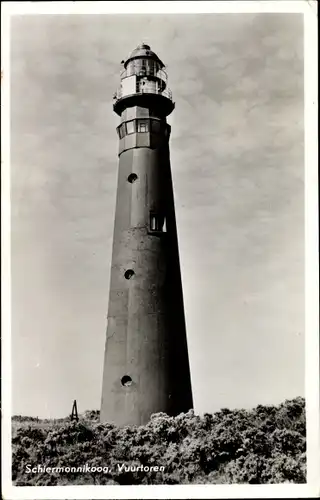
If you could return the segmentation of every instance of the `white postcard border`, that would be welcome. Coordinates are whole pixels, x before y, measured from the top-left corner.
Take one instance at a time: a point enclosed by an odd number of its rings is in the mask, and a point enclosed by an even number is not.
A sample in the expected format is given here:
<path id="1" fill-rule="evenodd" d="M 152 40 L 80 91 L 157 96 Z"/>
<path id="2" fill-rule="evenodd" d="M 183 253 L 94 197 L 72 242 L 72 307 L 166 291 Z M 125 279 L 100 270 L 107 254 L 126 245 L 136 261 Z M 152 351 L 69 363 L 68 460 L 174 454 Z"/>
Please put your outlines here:
<path id="1" fill-rule="evenodd" d="M 318 210 L 317 131 L 317 84 L 318 80 L 317 61 L 317 2 L 305 0 L 287 1 L 244 1 L 136 2 L 7 2 L 2 4 L 2 111 L 1 118 L 2 130 L 6 132 L 2 134 L 2 234 L 2 327 L 4 332 L 2 342 L 2 390 L 3 400 L 2 423 L 2 473 L 3 495 L 4 500 L 67 499 L 97 499 L 206 498 L 296 498 L 317 497 L 320 493 L 320 476 L 319 472 L 320 454 L 319 409 L 319 338 L 318 223 L 317 216 Z M 10 63 L 10 19 L 12 15 L 51 14 L 107 14 L 178 13 L 182 14 L 203 13 L 264 13 L 262 12 L 291 13 L 304 13 L 305 27 L 305 221 L 305 280 L 306 344 L 305 353 L 306 375 L 307 453 L 307 483 L 302 485 L 290 484 L 268 485 L 228 485 L 122 486 L 88 486 L 20 487 L 11 486 L 11 358 L 10 333 L 11 329 L 10 246 Z"/>

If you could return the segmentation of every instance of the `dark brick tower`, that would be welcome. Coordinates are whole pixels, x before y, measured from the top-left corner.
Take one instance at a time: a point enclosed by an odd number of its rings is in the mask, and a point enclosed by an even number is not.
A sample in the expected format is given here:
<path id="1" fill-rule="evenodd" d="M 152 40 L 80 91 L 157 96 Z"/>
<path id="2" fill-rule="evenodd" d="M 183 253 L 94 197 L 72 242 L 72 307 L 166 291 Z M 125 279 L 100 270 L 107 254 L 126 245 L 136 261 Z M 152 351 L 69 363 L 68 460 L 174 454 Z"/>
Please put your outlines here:
<path id="1" fill-rule="evenodd" d="M 142 44 L 136 48 L 124 63 L 120 87 L 114 98 L 114 110 L 122 119 L 117 129 L 119 137 L 119 163 L 108 316 L 100 419 L 121 425 L 146 424 L 152 413 L 163 412 L 173 415 L 187 411 L 193 406 L 187 345 L 176 225 L 169 148 L 170 127 L 165 119 L 174 109 L 171 93 L 167 86 L 167 76 L 162 62 L 148 45 Z"/>

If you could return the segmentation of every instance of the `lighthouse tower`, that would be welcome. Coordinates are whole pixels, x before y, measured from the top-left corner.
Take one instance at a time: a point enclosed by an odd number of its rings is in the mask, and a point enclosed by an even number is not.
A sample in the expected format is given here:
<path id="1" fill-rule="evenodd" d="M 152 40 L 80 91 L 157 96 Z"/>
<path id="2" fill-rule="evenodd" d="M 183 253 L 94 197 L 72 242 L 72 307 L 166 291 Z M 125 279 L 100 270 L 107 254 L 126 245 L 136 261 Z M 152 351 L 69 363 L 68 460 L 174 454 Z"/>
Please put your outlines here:
<path id="1" fill-rule="evenodd" d="M 167 86 L 167 77 L 163 63 L 147 44 L 140 44 L 124 63 L 120 86 L 114 97 L 113 109 L 120 117 L 120 124 L 117 129 L 119 140 L 119 162 L 108 315 L 100 419 L 120 425 L 142 425 L 148 422 L 152 413 L 163 412 L 172 415 L 188 411 L 193 405 L 192 398 L 181 280 L 169 150 L 170 127 L 165 118 L 174 110 L 171 92 Z"/>

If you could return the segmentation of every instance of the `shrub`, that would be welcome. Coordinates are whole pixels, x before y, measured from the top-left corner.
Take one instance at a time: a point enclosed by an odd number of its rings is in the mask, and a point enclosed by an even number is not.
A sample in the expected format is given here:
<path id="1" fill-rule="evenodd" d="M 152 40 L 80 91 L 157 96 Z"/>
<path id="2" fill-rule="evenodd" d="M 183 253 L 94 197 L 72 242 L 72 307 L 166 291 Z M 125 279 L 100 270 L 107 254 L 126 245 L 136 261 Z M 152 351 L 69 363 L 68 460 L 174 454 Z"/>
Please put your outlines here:
<path id="1" fill-rule="evenodd" d="M 99 423 L 99 411 L 88 411 L 81 415 L 78 422 L 67 419 L 45 420 L 17 416 L 12 419 L 13 431 L 12 446 L 13 450 L 12 475 L 15 486 L 35 485 L 104 484 L 212 484 L 235 483 L 261 484 L 291 482 L 300 483 L 306 481 L 306 466 L 305 411 L 303 398 L 297 398 L 275 406 L 258 406 L 252 410 L 234 410 L 224 409 L 214 414 L 195 415 L 193 411 L 173 417 L 162 413 L 154 414 L 146 425 L 119 428 L 111 423 Z M 108 467 L 109 470 L 90 472 L 69 471 L 28 473 L 25 468 L 39 465 L 45 467 Z M 142 466 L 164 466 L 164 470 L 144 472 L 138 469 Z M 138 470 L 123 471 L 117 465 L 136 466 Z"/>

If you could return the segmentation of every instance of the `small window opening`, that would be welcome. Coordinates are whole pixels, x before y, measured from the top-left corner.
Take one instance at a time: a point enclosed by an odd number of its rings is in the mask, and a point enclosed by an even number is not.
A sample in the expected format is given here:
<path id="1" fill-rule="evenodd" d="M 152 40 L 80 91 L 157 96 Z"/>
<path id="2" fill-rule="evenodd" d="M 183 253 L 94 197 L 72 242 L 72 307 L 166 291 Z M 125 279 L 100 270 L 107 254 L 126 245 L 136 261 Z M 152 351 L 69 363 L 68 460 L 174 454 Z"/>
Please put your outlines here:
<path id="1" fill-rule="evenodd" d="M 161 127 L 161 122 L 157 120 L 152 120 L 151 123 L 151 128 L 153 133 L 160 133 Z"/>
<path id="2" fill-rule="evenodd" d="M 118 129 L 118 131 L 120 139 L 122 139 L 125 135 L 125 126 L 123 123 Z"/>
<path id="3" fill-rule="evenodd" d="M 151 215 L 150 225 L 150 229 L 153 231 L 155 231 L 157 226 L 157 220 L 155 215 Z"/>
<path id="4" fill-rule="evenodd" d="M 128 121 L 130 122 L 126 122 L 126 128 L 127 134 L 131 134 L 135 132 L 134 127 L 134 121 Z"/>
<path id="5" fill-rule="evenodd" d="M 150 216 L 150 229 L 151 231 L 160 232 L 166 232 L 165 218 L 164 217 L 159 215 L 160 214 L 151 213 Z"/>
<path id="6" fill-rule="evenodd" d="M 147 121 L 143 121 L 139 120 L 138 123 L 138 132 L 143 133 L 148 132 L 148 123 Z"/>
<path id="7" fill-rule="evenodd" d="M 138 177 L 135 173 L 131 173 L 128 177 L 127 179 L 129 183 L 134 183 L 138 178 Z"/>
<path id="8" fill-rule="evenodd" d="M 124 277 L 128 280 L 132 278 L 134 275 L 135 274 L 133 270 L 131 269 L 127 270 L 124 274 Z"/>
<path id="9" fill-rule="evenodd" d="M 132 381 L 133 382 L 131 377 L 127 375 L 124 375 L 121 379 L 121 384 L 124 386 L 128 386 L 132 385 Z"/>

